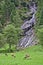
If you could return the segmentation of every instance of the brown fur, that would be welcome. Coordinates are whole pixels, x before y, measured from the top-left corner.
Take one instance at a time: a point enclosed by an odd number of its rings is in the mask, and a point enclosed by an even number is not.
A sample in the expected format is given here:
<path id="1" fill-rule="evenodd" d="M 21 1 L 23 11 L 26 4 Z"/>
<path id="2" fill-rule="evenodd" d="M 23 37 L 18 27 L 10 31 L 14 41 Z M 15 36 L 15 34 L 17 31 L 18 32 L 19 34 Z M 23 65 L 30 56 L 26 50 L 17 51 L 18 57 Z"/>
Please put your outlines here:
<path id="1" fill-rule="evenodd" d="M 17 57 L 13 54 L 10 56 L 15 57 Z"/>
<path id="2" fill-rule="evenodd" d="M 27 53 L 24 58 L 27 59 L 31 58 L 30 57 L 29 53 L 28 55 Z"/>
<path id="3" fill-rule="evenodd" d="M 6 52 L 5 54 L 7 56 L 8 56 Z"/>

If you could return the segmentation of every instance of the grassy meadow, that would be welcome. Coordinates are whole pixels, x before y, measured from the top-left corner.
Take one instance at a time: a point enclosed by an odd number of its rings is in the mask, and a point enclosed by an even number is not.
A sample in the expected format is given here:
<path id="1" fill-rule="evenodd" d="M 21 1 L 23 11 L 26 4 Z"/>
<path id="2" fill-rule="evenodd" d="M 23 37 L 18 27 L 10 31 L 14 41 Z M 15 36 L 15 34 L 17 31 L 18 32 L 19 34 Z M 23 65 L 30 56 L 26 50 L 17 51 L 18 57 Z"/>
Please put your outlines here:
<path id="1" fill-rule="evenodd" d="M 11 53 L 7 53 L 7 55 L 4 53 L 0 53 L 0 65 L 43 65 L 43 50 L 41 46 L 39 45 L 35 45 L 37 46 L 33 46 L 20 51 Z M 27 53 L 29 56 L 26 60 L 25 56 Z"/>

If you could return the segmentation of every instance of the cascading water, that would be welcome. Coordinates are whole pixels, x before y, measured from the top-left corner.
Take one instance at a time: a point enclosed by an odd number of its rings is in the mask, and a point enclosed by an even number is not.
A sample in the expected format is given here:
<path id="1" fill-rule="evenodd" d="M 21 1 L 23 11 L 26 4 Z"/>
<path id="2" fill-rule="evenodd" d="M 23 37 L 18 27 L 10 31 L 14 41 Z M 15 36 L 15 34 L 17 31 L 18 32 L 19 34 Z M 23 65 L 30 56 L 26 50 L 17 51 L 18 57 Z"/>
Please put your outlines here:
<path id="1" fill-rule="evenodd" d="M 24 47 L 22 48 L 29 46 L 36 44 L 36 39 L 35 32 L 33 28 L 33 27 L 36 23 L 35 16 L 37 9 L 35 2 L 31 2 L 33 3 L 33 5 L 29 5 L 30 9 L 31 12 L 27 14 L 32 14 L 33 12 L 33 14 L 31 19 L 24 22 L 24 23 L 21 27 L 21 28 L 24 32 L 25 36 L 21 38 L 18 45 L 20 47 Z"/>

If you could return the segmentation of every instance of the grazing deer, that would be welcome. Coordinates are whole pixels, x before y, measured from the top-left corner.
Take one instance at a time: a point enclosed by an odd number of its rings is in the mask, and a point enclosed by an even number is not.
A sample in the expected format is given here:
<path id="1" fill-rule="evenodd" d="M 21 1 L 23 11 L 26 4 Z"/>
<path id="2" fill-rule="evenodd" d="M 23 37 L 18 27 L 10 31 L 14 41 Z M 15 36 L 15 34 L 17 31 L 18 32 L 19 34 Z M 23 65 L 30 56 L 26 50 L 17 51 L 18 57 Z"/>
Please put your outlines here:
<path id="1" fill-rule="evenodd" d="M 6 52 L 5 54 L 7 56 L 8 56 Z"/>
<path id="2" fill-rule="evenodd" d="M 27 59 L 31 58 L 30 57 L 29 53 L 28 55 L 27 53 L 24 58 Z"/>
<path id="3" fill-rule="evenodd" d="M 10 56 L 15 57 L 17 57 L 13 54 Z"/>

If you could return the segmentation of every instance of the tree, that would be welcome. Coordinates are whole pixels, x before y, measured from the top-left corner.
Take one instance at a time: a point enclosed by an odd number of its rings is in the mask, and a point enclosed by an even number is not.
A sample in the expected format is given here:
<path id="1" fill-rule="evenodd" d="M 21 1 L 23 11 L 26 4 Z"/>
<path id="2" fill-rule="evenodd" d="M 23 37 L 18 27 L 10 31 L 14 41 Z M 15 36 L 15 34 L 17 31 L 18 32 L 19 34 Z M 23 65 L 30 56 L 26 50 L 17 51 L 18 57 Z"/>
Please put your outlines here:
<path id="1" fill-rule="evenodd" d="M 4 25 L 5 21 L 4 12 L 5 14 L 5 4 L 4 0 L 0 2 L 0 24 L 3 25 Z"/>
<path id="2" fill-rule="evenodd" d="M 6 0 L 8 1 L 4 0 L 2 2 L 1 0 L 0 7 L 0 22 L 3 26 L 3 27 L 11 22 L 11 18 L 12 10 L 15 14 L 15 8 L 14 1 L 12 4 L 11 0 Z"/>
<path id="3" fill-rule="evenodd" d="M 4 35 L 6 39 L 6 41 L 9 45 L 9 50 L 11 50 L 11 46 L 12 44 L 16 45 L 18 42 L 18 33 L 19 33 L 18 29 L 15 28 L 13 24 L 10 24 L 6 26 L 3 31 Z"/>
<path id="4" fill-rule="evenodd" d="M 40 42 L 39 42 L 42 46 L 43 44 L 43 0 L 36 0 L 38 3 L 37 2 L 38 6 L 36 17 L 37 19 L 37 24 L 35 28 L 36 28 L 37 35 L 39 39 Z"/>
<path id="5" fill-rule="evenodd" d="M 4 35 L 0 33 L 0 48 L 4 46 L 5 42 L 4 37 Z"/>
<path id="6" fill-rule="evenodd" d="M 42 28 L 38 29 L 38 30 L 37 34 L 39 39 L 39 43 L 43 46 L 43 28 Z"/>
<path id="7" fill-rule="evenodd" d="M 11 15 L 11 20 L 13 24 L 14 22 L 15 27 L 17 28 L 21 26 L 22 22 L 22 21 L 18 13 L 17 11 L 15 16 L 14 13 Z"/>

